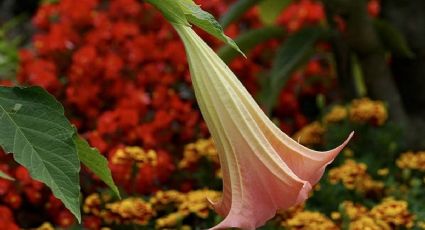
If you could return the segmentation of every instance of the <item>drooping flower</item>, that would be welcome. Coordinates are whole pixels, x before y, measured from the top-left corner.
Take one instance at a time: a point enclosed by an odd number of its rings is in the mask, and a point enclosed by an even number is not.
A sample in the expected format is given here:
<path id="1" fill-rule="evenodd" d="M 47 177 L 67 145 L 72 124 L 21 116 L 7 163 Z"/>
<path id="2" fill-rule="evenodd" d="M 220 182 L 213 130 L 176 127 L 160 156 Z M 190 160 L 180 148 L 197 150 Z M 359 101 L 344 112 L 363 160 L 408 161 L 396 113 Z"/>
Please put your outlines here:
<path id="1" fill-rule="evenodd" d="M 311 150 L 297 143 L 280 130 L 263 112 L 237 78 L 207 44 L 189 27 L 181 25 L 174 25 L 185 46 L 195 93 L 202 113 L 218 150 L 223 176 L 223 196 L 218 202 L 212 203 L 216 212 L 225 217 L 223 221 L 211 229 L 219 229 L 233 227 L 245 229 L 254 229 L 262 225 L 269 219 L 273 217 L 278 209 L 286 209 L 307 199 L 308 193 L 314 184 L 318 182 L 326 167 L 331 162 L 347 143 L 352 135 L 340 146 L 330 151 L 322 152 Z"/>

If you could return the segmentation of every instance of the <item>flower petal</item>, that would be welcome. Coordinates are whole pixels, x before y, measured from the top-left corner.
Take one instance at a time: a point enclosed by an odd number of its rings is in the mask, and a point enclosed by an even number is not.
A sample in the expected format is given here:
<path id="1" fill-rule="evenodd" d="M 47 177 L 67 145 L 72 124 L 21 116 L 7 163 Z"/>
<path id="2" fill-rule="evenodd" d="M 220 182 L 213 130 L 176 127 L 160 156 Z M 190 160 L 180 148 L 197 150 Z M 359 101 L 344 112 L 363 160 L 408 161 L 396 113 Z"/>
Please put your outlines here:
<path id="1" fill-rule="evenodd" d="M 278 209 L 285 209 L 306 200 L 313 184 L 319 180 L 327 164 L 329 164 L 345 145 L 349 139 L 340 146 L 328 152 L 319 152 L 311 150 L 299 144 L 282 132 L 269 120 L 237 78 L 206 43 L 189 27 L 178 25 L 174 25 L 185 45 L 196 96 L 201 110 L 218 150 L 223 176 L 223 196 L 221 200 L 213 204 L 216 211 L 221 215 L 226 216 L 224 220 L 212 229 L 238 227 L 244 229 L 254 229 L 262 225 L 269 219 L 273 217 Z"/>

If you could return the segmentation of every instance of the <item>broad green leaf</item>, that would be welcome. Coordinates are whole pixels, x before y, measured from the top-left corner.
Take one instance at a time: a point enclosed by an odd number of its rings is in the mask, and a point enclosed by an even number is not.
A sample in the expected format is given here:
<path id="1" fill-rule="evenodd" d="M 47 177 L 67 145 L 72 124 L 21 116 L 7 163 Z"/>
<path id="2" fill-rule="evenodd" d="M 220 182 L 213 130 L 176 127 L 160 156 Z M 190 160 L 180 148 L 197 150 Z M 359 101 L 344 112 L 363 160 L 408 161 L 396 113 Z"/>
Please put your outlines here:
<path id="1" fill-rule="evenodd" d="M 309 28 L 305 28 L 293 34 L 287 38 L 278 50 L 268 78 L 264 85 L 259 98 L 262 105 L 267 113 L 271 111 L 275 104 L 281 90 L 285 85 L 291 74 L 297 67 L 307 60 L 309 56 L 313 53 L 315 42 L 320 38 L 324 31 L 319 27 L 311 27 Z"/>
<path id="2" fill-rule="evenodd" d="M 413 58 L 414 57 L 414 53 L 413 53 L 408 45 L 406 40 L 402 33 L 396 28 L 392 25 L 386 21 L 379 19 L 375 19 L 374 21 L 374 25 L 377 32 L 384 46 L 396 55 L 405 57 L 409 58 Z"/>
<path id="3" fill-rule="evenodd" d="M 220 21 L 219 19 L 221 26 L 222 24 L 223 28 L 227 28 L 232 22 L 238 19 L 247 11 L 251 8 L 259 3 L 264 0 L 239 0 L 237 1 L 231 5 L 225 14 L 221 16 Z"/>
<path id="4" fill-rule="evenodd" d="M 119 191 L 113 180 L 111 172 L 108 166 L 108 162 L 106 158 L 100 154 L 98 150 L 94 148 L 90 147 L 86 140 L 76 135 L 74 139 L 77 149 L 78 154 L 80 161 L 96 175 L 106 184 L 110 187 L 117 196 L 120 197 Z"/>
<path id="5" fill-rule="evenodd" d="M 20 88 L 16 87 L 0 87 L 0 144 L 7 153 L 13 153 L 14 159 L 29 170 L 30 174 L 33 178 L 46 184 L 52 191 L 55 196 L 62 201 L 67 208 L 81 221 L 80 206 L 80 191 L 79 178 L 80 164 L 73 139 L 74 129 L 64 115 L 64 110 L 60 103 L 52 96 L 39 87 Z"/>
<path id="6" fill-rule="evenodd" d="M 279 15 L 292 1 L 293 0 L 263 0 L 259 5 L 259 16 L 261 21 L 266 25 L 270 25 L 274 24 L 276 20 Z"/>
<path id="7" fill-rule="evenodd" d="M 201 9 L 199 5 L 197 5 L 191 0 L 176 0 L 180 5 L 181 8 L 186 16 L 187 20 L 198 27 L 210 34 L 221 40 L 239 52 L 243 55 L 243 53 L 232 39 L 224 34 L 223 28 L 221 26 L 215 19 L 211 14 Z"/>
<path id="8" fill-rule="evenodd" d="M 5 173 L 1 171 L 0 172 L 0 178 L 9 180 L 13 181 L 15 179 L 11 177 Z"/>
<path id="9" fill-rule="evenodd" d="M 236 43 L 244 53 L 248 52 L 251 49 L 255 47 L 255 46 L 273 38 L 278 38 L 284 36 L 284 31 L 281 27 L 273 26 L 265 27 L 257 29 L 251 30 L 241 35 L 235 39 Z M 221 57 L 224 62 L 228 63 L 240 54 L 238 52 L 228 45 L 226 45 L 219 49 L 217 53 Z"/>
<path id="10" fill-rule="evenodd" d="M 184 13 L 182 9 L 178 3 L 178 0 L 147 0 L 145 1 L 151 4 L 160 11 L 163 15 L 168 21 L 173 23 L 187 25 L 189 26 L 189 24 Z"/>

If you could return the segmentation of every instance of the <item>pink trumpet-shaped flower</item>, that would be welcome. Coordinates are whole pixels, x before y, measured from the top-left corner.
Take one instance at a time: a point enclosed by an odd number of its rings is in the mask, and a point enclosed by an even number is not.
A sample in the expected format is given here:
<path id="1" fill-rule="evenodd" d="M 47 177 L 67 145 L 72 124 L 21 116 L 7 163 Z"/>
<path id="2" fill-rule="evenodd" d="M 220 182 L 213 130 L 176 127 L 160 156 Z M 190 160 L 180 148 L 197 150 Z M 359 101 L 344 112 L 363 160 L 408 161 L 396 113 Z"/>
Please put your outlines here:
<path id="1" fill-rule="evenodd" d="M 211 229 L 220 229 L 234 227 L 245 229 L 254 229 L 262 225 L 268 220 L 273 217 L 278 209 L 286 209 L 307 199 L 308 193 L 321 177 L 327 165 L 331 163 L 348 142 L 352 135 L 340 146 L 330 151 L 324 152 L 318 152 L 307 148 L 294 141 L 273 124 L 263 112 L 230 69 L 226 65 L 204 41 L 189 26 L 179 25 L 174 25 L 185 46 L 196 97 L 202 113 L 210 131 L 218 151 L 223 175 L 223 195 L 220 201 L 212 203 L 216 211 L 225 218 L 222 222 Z"/>

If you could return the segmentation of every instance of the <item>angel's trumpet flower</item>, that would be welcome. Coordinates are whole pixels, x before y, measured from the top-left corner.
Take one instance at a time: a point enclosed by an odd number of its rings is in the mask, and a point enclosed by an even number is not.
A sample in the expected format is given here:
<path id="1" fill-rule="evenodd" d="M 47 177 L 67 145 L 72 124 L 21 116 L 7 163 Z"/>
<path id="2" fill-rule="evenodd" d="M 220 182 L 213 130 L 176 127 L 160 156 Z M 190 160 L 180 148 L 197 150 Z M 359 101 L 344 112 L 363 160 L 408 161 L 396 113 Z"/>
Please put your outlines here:
<path id="1" fill-rule="evenodd" d="M 347 143 L 352 135 L 341 146 L 326 152 L 318 152 L 307 148 L 299 144 L 284 133 L 267 117 L 230 69 L 226 65 L 215 53 L 190 27 L 182 25 L 174 25 L 185 46 L 195 93 L 203 116 L 207 124 L 219 154 L 223 177 L 223 194 L 221 200 L 212 204 L 217 213 L 225 217 L 223 221 L 211 229 L 220 229 L 234 227 L 245 229 L 254 229 L 262 225 L 268 220 L 273 217 L 278 209 L 286 209 L 307 199 L 308 193 L 321 177 L 327 165 L 330 164 Z"/>

